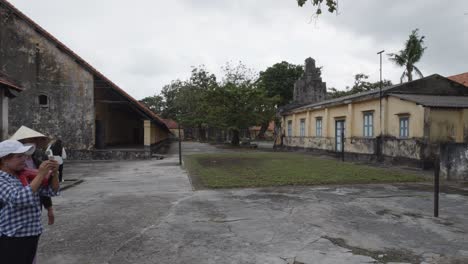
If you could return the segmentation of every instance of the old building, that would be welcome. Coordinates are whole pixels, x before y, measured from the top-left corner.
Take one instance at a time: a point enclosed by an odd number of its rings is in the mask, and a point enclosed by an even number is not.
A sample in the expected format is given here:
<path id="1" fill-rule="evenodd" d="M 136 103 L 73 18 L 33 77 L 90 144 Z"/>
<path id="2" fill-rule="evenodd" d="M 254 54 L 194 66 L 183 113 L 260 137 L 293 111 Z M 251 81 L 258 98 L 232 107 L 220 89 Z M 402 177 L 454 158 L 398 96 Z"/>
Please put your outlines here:
<path id="1" fill-rule="evenodd" d="M 184 129 L 181 125 L 179 128 L 179 124 L 174 120 L 170 119 L 164 119 L 163 118 L 164 122 L 171 132 L 173 137 L 179 138 L 179 133 L 182 140 L 184 140 Z"/>
<path id="2" fill-rule="evenodd" d="M 262 139 L 273 139 L 274 135 L 275 126 L 275 122 L 274 121 L 270 121 L 264 132 L 263 138 L 259 138 Z M 258 139 L 259 137 L 259 135 L 262 129 L 262 126 L 250 126 L 248 130 L 249 134 L 248 138 L 254 139 Z"/>
<path id="3" fill-rule="evenodd" d="M 326 94 L 326 83 L 322 82 L 321 73 L 321 69 L 316 67 L 315 60 L 309 57 L 305 61 L 305 65 L 304 72 L 303 76 L 298 79 L 295 83 L 294 87 L 293 98 L 295 104 L 313 103 L 325 100 Z"/>
<path id="4" fill-rule="evenodd" d="M 17 96 L 17 94 L 23 90 L 19 85 L 15 83 L 12 79 L 2 72 L 0 72 L 0 109 L 1 113 L 0 114 L 1 118 L 0 125 L 1 129 L 0 140 L 4 140 L 8 138 L 8 132 L 9 124 L 8 120 L 9 110 L 8 112 L 9 104 L 9 100 Z"/>
<path id="5" fill-rule="evenodd" d="M 54 37 L 6 1 L 0 0 L 0 71 L 4 72 L 19 82 L 24 89 L 20 96 L 10 104 L 9 129 L 10 134 L 22 125 L 25 125 L 53 137 L 62 138 L 73 155 L 91 158 L 93 149 L 116 149 L 132 148 L 137 150 L 144 149 L 148 150 L 168 137 L 169 130 L 159 117 L 133 98 Z"/>
<path id="6" fill-rule="evenodd" d="M 467 87 L 439 75 L 435 74 L 424 78 L 410 82 L 383 88 L 381 96 L 379 89 L 335 99 L 327 100 L 289 108 L 282 112 L 282 130 L 285 137 L 283 143 L 284 147 L 334 152 L 344 152 L 349 156 L 371 160 L 382 159 L 403 161 L 424 166 L 430 165 L 438 154 L 438 144 L 442 142 L 468 142 L 468 91 Z"/>

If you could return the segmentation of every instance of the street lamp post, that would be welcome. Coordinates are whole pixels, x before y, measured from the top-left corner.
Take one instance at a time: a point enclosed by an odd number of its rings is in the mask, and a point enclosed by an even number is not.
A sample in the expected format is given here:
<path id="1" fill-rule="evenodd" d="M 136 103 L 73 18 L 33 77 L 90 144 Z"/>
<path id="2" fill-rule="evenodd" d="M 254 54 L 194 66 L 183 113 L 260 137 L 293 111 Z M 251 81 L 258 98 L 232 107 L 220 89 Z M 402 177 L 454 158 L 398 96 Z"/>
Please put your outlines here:
<path id="1" fill-rule="evenodd" d="M 383 129 L 382 120 L 382 84 L 383 86 L 382 77 L 382 53 L 386 50 L 381 50 L 381 51 L 377 53 L 379 55 L 380 59 L 380 74 L 379 93 L 379 105 L 380 109 L 379 113 L 380 123 L 379 121 L 380 129 L 379 138 L 377 144 L 378 142 L 378 153 L 377 153 L 379 161 L 382 157 L 382 148 L 383 136 L 382 127 Z"/>
<path id="2" fill-rule="evenodd" d="M 180 121 L 178 121 L 178 137 L 179 141 L 178 139 L 179 153 L 179 165 L 182 165 L 182 155 L 181 140 L 182 142 L 181 135 L 181 130 Z"/>

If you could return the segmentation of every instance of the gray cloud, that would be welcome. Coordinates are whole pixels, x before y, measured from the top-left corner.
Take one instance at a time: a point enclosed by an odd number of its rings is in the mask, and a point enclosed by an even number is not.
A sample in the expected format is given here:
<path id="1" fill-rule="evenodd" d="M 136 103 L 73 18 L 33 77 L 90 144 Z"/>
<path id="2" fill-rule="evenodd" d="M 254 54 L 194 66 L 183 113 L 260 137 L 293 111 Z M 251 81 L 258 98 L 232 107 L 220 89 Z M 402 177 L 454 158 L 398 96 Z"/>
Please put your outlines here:
<path id="1" fill-rule="evenodd" d="M 372 80 L 378 79 L 378 59 L 376 52 L 384 48 L 391 53 L 400 49 L 412 29 L 419 28 L 426 37 L 427 52 L 419 67 L 426 73 L 456 74 L 467 71 L 465 62 L 468 56 L 466 47 L 468 43 L 467 29 L 468 15 L 463 15 L 468 9 L 462 0 L 452 0 L 449 4 L 439 0 L 391 1 L 357 0 L 350 1 L 340 0 L 340 12 L 338 16 L 326 14 L 310 23 L 313 11 L 311 6 L 299 8 L 294 0 L 186 0 L 160 1 L 142 0 L 131 2 L 120 0 L 93 0 L 71 1 L 43 0 L 39 1 L 11 0 L 12 3 L 137 99 L 157 93 L 163 86 L 173 80 L 187 78 L 192 66 L 203 64 L 221 79 L 220 67 L 228 61 L 243 61 L 247 66 L 259 71 L 277 62 L 284 60 L 301 65 L 306 57 L 312 56 L 323 69 L 323 77 L 328 85 L 341 89 L 352 83 L 353 74 L 361 72 L 371 75 Z M 384 58 L 384 76 L 397 82 L 402 70 L 392 65 Z"/>

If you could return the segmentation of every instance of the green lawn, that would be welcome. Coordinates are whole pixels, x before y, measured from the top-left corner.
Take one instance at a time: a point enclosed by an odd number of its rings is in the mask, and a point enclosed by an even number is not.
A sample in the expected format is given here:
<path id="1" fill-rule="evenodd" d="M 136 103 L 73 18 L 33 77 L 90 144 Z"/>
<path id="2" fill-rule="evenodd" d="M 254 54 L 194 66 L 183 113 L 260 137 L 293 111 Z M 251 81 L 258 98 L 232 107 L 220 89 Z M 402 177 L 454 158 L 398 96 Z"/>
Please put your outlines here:
<path id="1" fill-rule="evenodd" d="M 410 182 L 425 181 L 421 176 L 401 171 L 356 164 L 329 159 L 325 159 L 314 156 L 297 153 L 287 153 L 275 152 L 271 153 L 253 152 L 251 153 L 207 154 L 189 155 L 184 158 L 186 167 L 196 188 L 225 188 L 294 185 L 339 184 L 364 183 L 381 183 Z"/>

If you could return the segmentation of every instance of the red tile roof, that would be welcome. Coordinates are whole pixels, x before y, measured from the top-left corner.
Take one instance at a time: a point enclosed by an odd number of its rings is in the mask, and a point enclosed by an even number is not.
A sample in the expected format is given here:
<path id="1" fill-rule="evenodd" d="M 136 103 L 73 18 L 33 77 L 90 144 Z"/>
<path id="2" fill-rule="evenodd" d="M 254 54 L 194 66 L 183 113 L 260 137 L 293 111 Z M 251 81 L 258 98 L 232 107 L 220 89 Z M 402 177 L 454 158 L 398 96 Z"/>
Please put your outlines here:
<path id="1" fill-rule="evenodd" d="M 4 73 L 0 71 L 0 84 L 6 85 L 8 87 L 18 91 L 22 91 L 23 90 L 20 86 L 20 85 L 15 82 L 9 77 Z"/>
<path id="2" fill-rule="evenodd" d="M 270 121 L 270 122 L 268 126 L 267 131 L 274 131 L 275 125 L 274 121 Z M 261 128 L 261 126 L 254 126 L 249 128 L 250 130 L 259 131 Z"/>
<path id="3" fill-rule="evenodd" d="M 0 0 L 0 4 L 4 5 L 33 28 L 37 32 L 43 36 L 47 39 L 56 44 L 59 49 L 70 56 L 75 59 L 76 62 L 96 76 L 106 82 L 117 92 L 128 99 L 132 103 L 140 110 L 159 124 L 164 128 L 168 129 L 161 118 L 127 93 L 106 77 L 69 48 L 44 29 L 6 0 Z"/>
<path id="4" fill-rule="evenodd" d="M 449 79 L 453 81 L 457 82 L 466 86 L 468 86 L 468 72 L 466 72 L 464 73 L 447 77 Z"/>
<path id="5" fill-rule="evenodd" d="M 171 119 L 163 119 L 164 122 L 169 129 L 177 129 L 178 127 L 178 123 L 175 121 Z"/>

